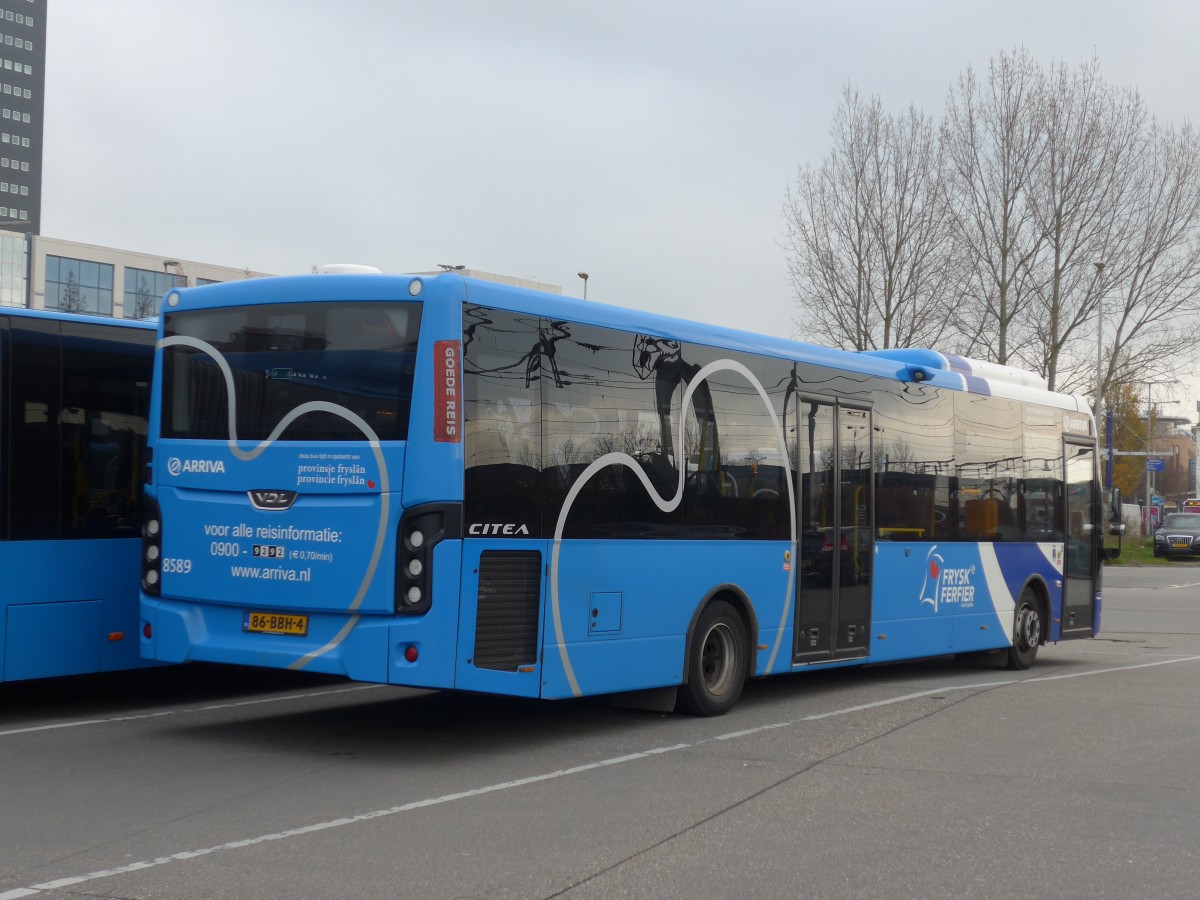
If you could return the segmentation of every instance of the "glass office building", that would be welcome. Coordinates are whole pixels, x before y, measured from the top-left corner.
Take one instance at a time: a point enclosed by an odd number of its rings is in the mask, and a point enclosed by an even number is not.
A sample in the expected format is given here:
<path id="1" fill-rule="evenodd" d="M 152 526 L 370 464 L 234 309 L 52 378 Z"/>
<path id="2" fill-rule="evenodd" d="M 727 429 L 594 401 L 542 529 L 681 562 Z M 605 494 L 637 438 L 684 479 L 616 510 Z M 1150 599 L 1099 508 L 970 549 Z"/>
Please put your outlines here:
<path id="1" fill-rule="evenodd" d="M 0 0 L 0 229 L 28 234 L 40 234 L 43 130 L 46 47 L 46 0 Z"/>

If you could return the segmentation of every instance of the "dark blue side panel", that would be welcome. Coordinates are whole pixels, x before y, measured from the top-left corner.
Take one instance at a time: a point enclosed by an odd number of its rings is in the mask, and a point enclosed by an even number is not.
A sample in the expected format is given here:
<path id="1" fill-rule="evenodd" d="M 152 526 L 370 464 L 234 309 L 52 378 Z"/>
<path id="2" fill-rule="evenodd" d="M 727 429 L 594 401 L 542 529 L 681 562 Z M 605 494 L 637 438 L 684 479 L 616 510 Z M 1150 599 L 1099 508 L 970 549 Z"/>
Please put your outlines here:
<path id="1" fill-rule="evenodd" d="M 99 671 L 101 663 L 101 644 L 99 640 L 102 602 L 98 600 L 50 603 L 20 604 L 8 606 L 6 617 L 4 680 L 18 680 L 54 676 L 93 673 Z"/>
<path id="2" fill-rule="evenodd" d="M 23 541 L 0 543 L 0 613 L 0 641 L 3 681 L 124 669 L 146 665 L 138 655 L 138 583 L 140 539 L 109 540 Z"/>

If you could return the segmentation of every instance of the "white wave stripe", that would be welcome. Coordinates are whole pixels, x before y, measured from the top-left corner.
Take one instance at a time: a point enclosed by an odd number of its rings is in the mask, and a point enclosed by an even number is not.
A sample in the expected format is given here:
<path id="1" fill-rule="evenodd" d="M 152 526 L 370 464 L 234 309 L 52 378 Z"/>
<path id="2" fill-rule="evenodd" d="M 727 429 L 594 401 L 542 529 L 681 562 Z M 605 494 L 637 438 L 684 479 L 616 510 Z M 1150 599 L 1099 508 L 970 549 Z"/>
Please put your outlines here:
<path id="1" fill-rule="evenodd" d="M 1016 603 L 1009 589 L 997 557 L 994 546 L 988 543 L 978 544 L 982 570 L 992 604 L 999 622 L 1008 626 L 1006 630 L 1006 639 L 1010 646 L 1013 641 L 1015 622 Z"/>
<path id="2" fill-rule="evenodd" d="M 682 500 L 686 475 L 686 453 L 684 420 L 694 391 L 715 372 L 732 371 L 741 375 L 760 395 L 774 426 L 783 460 L 789 460 L 783 428 L 765 389 L 749 369 L 735 360 L 724 359 L 714 361 L 702 367 L 688 385 L 680 410 L 679 433 L 680 437 L 676 463 L 679 478 L 674 496 L 668 499 L 660 496 L 637 460 L 623 452 L 607 453 L 591 463 L 570 488 L 560 511 L 553 540 L 550 575 L 551 604 L 556 643 L 561 663 L 573 695 L 581 696 L 582 692 L 572 666 L 563 628 L 559 589 L 559 565 L 563 530 L 573 504 L 587 482 L 596 474 L 611 465 L 620 465 L 629 468 L 641 482 L 650 498 L 662 512 L 669 513 L 678 508 Z M 790 463 L 784 466 L 790 511 L 791 545 L 791 565 L 788 570 L 787 588 L 776 639 L 764 671 L 770 672 L 777 658 L 790 611 L 793 591 L 797 541 L 796 526 L 796 501 Z"/>
<path id="3" fill-rule="evenodd" d="M 354 412 L 342 406 L 325 401 L 310 401 L 297 406 L 286 414 L 267 437 L 252 449 L 244 450 L 239 446 L 236 428 L 237 418 L 237 399 L 233 375 L 230 367 L 219 350 L 203 340 L 186 336 L 170 336 L 158 343 L 161 350 L 174 345 L 190 346 L 211 358 L 221 371 L 227 388 L 228 444 L 231 453 L 239 460 L 248 462 L 255 459 L 276 442 L 287 427 L 302 416 L 317 411 L 333 414 L 349 422 L 364 434 L 371 449 L 378 468 L 381 505 L 376 538 L 367 568 L 347 612 L 353 612 L 361 606 L 376 572 L 383 553 L 390 502 L 390 481 L 379 438 L 369 424 Z M 343 642 L 359 620 L 360 616 L 353 616 L 328 643 L 289 664 L 288 669 L 302 669 L 315 659 L 333 650 Z"/>

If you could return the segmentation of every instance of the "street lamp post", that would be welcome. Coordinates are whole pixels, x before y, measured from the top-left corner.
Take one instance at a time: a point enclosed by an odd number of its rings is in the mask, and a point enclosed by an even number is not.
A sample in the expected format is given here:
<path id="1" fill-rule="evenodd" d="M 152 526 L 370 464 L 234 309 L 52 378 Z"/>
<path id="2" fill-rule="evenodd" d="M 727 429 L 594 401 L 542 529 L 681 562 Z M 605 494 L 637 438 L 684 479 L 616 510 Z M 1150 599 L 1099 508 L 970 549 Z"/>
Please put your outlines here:
<path id="1" fill-rule="evenodd" d="M 587 287 L 589 276 L 588 272 L 579 272 L 578 275 L 583 281 L 583 299 L 587 300 Z"/>
<path id="2" fill-rule="evenodd" d="M 1176 384 L 1175 380 L 1164 382 L 1145 382 L 1147 389 L 1147 445 L 1146 466 L 1144 474 L 1146 482 L 1146 527 L 1149 532 L 1150 511 L 1153 505 L 1154 487 L 1154 471 L 1150 467 L 1152 459 L 1157 459 L 1156 451 L 1157 439 L 1154 422 L 1155 407 L 1152 398 L 1152 388 L 1155 384 L 1164 385 Z M 1172 404 L 1179 401 L 1173 400 L 1160 401 L 1161 405 Z"/>
<path id="3" fill-rule="evenodd" d="M 1195 446 L 1195 465 L 1189 465 L 1189 492 L 1192 497 L 1200 496 L 1200 420 L 1192 427 L 1193 442 Z M 1200 418 L 1200 401 L 1196 401 L 1196 409 L 1199 420 Z"/>
<path id="4" fill-rule="evenodd" d="M 1094 408 L 1094 415 L 1098 430 L 1102 407 L 1103 365 L 1103 290 L 1098 292 L 1097 303 L 1097 371 L 1096 390 Z M 1104 261 L 1096 261 L 1094 265 L 1096 274 L 1094 282 L 1095 286 L 1099 287 L 1105 265 Z"/>
<path id="5" fill-rule="evenodd" d="M 1146 513 L 1147 533 L 1150 529 L 1150 512 L 1153 506 L 1154 486 L 1154 471 L 1150 468 L 1157 443 L 1154 424 L 1154 406 L 1152 398 L 1152 392 L 1153 382 L 1147 382 L 1147 426 L 1148 432 L 1145 476 L 1146 482 Z"/>

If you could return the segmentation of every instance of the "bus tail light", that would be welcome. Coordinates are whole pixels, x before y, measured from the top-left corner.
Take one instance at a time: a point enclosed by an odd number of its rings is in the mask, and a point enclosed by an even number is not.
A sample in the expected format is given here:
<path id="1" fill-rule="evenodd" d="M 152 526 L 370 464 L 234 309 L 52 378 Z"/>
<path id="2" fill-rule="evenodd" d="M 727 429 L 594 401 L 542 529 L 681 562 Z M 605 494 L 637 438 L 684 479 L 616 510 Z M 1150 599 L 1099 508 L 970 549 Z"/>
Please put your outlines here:
<path id="1" fill-rule="evenodd" d="M 143 507 L 141 584 L 144 594 L 159 597 L 161 589 L 161 568 L 162 524 L 160 508 L 156 502 L 148 496 L 143 496 Z"/>
<path id="2" fill-rule="evenodd" d="M 397 571 L 395 595 L 395 614 L 414 615 L 427 612 L 432 607 L 432 549 L 443 539 L 461 537 L 461 507 L 456 504 L 438 504 L 416 507 L 406 512 L 401 520 L 396 549 Z"/>

